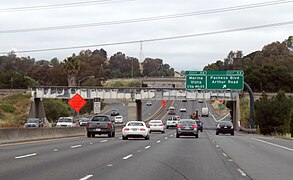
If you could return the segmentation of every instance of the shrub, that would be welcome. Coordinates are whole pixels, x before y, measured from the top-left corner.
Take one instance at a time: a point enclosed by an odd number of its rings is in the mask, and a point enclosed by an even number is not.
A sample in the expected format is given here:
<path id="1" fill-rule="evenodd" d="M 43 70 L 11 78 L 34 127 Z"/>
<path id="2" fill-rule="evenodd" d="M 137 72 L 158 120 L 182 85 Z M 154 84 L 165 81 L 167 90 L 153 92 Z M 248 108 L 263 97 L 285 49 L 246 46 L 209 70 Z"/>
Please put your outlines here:
<path id="1" fill-rule="evenodd" d="M 47 99 L 45 100 L 44 101 L 44 107 L 46 115 L 46 119 L 47 118 L 49 122 L 53 122 L 57 120 L 60 117 L 66 116 L 70 116 L 70 114 L 71 114 L 69 105 L 64 101 L 60 100 Z"/>
<path id="2" fill-rule="evenodd" d="M 9 113 L 13 113 L 17 110 L 16 109 L 12 104 L 0 104 L 0 108 L 5 112 Z"/>

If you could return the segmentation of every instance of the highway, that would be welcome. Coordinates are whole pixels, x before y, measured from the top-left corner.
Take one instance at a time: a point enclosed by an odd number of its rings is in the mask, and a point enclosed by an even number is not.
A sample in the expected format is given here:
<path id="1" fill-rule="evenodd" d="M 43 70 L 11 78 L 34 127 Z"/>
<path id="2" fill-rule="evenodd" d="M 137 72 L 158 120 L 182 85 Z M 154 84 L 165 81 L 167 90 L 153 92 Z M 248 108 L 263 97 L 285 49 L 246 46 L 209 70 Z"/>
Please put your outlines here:
<path id="1" fill-rule="evenodd" d="M 189 137 L 175 138 L 175 129 L 166 129 L 166 134 L 156 133 L 152 133 L 149 140 L 137 139 L 121 140 L 121 133 L 117 133 L 115 138 L 111 138 L 101 135 L 94 138 L 79 137 L 54 140 L 3 145 L 0 146 L 0 179 L 21 179 L 25 180 L 38 179 L 70 179 L 84 180 L 88 179 L 115 180 L 119 179 L 136 180 L 153 180 L 172 179 L 176 180 L 207 179 L 229 179 L 286 180 L 292 179 L 293 175 L 293 143 L 290 141 L 256 135 L 237 133 L 233 136 L 220 134 L 219 136 L 215 136 L 215 122 L 211 116 L 200 119 L 204 122 L 205 127 L 212 130 L 205 130 L 199 134 L 199 138 Z M 180 116 L 188 116 L 193 111 L 207 105 L 206 103 L 202 103 L 198 104 L 194 101 L 183 102 L 179 101 L 171 101 L 167 104 L 176 107 L 176 114 L 180 114 Z M 159 109 L 149 107 L 145 107 L 145 113 L 154 112 Z M 180 113 L 179 109 L 185 105 L 187 109 L 187 113 Z M 160 117 L 165 121 L 168 116 L 166 111 L 164 111 Z M 160 106 L 153 103 L 154 107 Z"/>

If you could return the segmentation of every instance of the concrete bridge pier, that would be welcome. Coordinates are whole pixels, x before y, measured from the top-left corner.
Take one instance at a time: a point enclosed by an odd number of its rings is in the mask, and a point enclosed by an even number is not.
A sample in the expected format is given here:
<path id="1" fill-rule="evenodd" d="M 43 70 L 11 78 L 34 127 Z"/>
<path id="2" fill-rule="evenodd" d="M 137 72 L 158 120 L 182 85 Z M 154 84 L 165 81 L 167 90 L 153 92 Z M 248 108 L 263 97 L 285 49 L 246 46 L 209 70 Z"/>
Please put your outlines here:
<path id="1" fill-rule="evenodd" d="M 47 124 L 48 123 L 46 118 L 43 102 L 41 98 L 33 98 L 32 96 L 32 100 L 30 109 L 29 114 L 29 118 L 39 118 L 45 123 L 43 124 Z"/>
<path id="2" fill-rule="evenodd" d="M 128 105 L 128 121 L 134 120 L 138 120 L 142 121 L 142 104 L 141 100 L 135 100 L 135 102 L 129 102 Z"/>

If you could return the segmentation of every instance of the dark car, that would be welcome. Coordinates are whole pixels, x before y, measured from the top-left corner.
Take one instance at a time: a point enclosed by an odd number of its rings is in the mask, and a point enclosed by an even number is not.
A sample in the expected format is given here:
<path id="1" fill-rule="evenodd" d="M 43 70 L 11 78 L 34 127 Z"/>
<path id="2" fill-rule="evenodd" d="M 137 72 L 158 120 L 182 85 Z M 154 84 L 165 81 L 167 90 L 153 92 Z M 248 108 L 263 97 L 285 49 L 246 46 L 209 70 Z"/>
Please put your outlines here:
<path id="1" fill-rule="evenodd" d="M 118 116 L 119 114 L 118 110 L 117 109 L 113 109 L 111 112 L 111 116 Z"/>
<path id="2" fill-rule="evenodd" d="M 224 134 L 228 133 L 232 135 L 233 137 L 234 133 L 234 129 L 233 125 L 231 121 L 219 121 L 216 128 L 216 135 L 219 135 L 219 133 L 223 133 Z"/>
<path id="3" fill-rule="evenodd" d="M 199 121 L 201 120 L 196 120 L 196 121 L 198 128 L 199 131 L 203 132 L 203 122 Z"/>
<path id="4" fill-rule="evenodd" d="M 95 115 L 97 116 L 93 116 L 90 121 L 87 122 L 86 127 L 87 133 L 87 137 L 95 137 L 95 134 L 100 134 L 98 135 L 104 134 L 108 134 L 108 137 L 115 137 L 115 123 L 114 119 L 113 119 L 108 115 Z"/>
<path id="5" fill-rule="evenodd" d="M 25 128 L 32 127 L 43 127 L 43 123 L 41 119 L 37 118 L 29 118 L 25 124 L 24 125 Z"/>
<path id="6" fill-rule="evenodd" d="M 86 126 L 87 123 L 90 119 L 86 117 L 81 117 L 78 121 L 80 126 Z"/>
<path id="7" fill-rule="evenodd" d="M 198 127 L 195 120 L 189 119 L 181 119 L 178 124 L 176 130 L 176 138 L 179 138 L 181 136 L 196 136 L 194 137 L 198 138 Z"/>

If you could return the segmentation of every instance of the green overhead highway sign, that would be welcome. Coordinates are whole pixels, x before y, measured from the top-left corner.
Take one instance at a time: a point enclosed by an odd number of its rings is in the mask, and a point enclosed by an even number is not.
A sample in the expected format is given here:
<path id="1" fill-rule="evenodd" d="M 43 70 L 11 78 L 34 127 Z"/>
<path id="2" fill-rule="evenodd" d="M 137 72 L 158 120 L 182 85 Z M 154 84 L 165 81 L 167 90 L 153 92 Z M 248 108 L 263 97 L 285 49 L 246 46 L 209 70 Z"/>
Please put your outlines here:
<path id="1" fill-rule="evenodd" d="M 191 90 L 228 90 L 226 89 L 235 90 L 243 90 L 244 86 L 244 79 L 243 75 L 244 75 L 243 71 L 186 71 L 186 89 Z"/>

